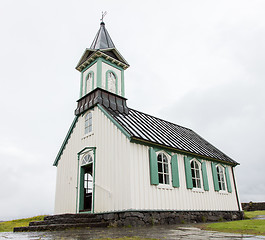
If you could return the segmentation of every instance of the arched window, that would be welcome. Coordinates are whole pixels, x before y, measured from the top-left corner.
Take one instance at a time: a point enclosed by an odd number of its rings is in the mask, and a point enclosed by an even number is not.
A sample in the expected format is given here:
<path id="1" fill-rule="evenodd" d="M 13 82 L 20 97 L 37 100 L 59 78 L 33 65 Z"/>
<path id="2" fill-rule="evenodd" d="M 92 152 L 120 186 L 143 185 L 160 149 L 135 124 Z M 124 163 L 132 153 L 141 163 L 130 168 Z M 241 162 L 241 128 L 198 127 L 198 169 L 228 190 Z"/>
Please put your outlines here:
<path id="1" fill-rule="evenodd" d="M 85 134 L 87 134 L 91 132 L 92 132 L 92 112 L 90 112 L 86 114 L 85 117 Z"/>
<path id="2" fill-rule="evenodd" d="M 85 94 L 86 94 L 91 91 L 92 91 L 94 86 L 92 85 L 94 85 L 93 80 L 94 82 L 94 74 L 93 72 L 89 72 L 86 78 L 85 87 Z"/>
<path id="3" fill-rule="evenodd" d="M 218 165 L 216 168 L 217 172 L 217 177 L 218 181 L 219 189 L 224 191 L 226 190 L 225 187 L 224 171 L 224 168 Z"/>
<path id="4" fill-rule="evenodd" d="M 190 162 L 191 168 L 192 180 L 193 188 L 201 188 L 202 184 L 201 186 L 201 178 L 200 167 L 199 163 L 195 160 L 193 160 Z"/>
<path id="5" fill-rule="evenodd" d="M 116 82 L 117 78 L 115 74 L 113 73 L 115 72 L 109 71 L 107 74 L 107 90 L 113 93 L 116 93 Z"/>
<path id="6" fill-rule="evenodd" d="M 169 164 L 167 156 L 163 153 L 159 153 L 157 157 L 158 169 L 159 184 L 169 184 Z"/>
<path id="7" fill-rule="evenodd" d="M 89 154 L 88 154 L 84 156 L 81 163 L 81 166 L 86 165 L 92 162 L 93 160 L 91 155 Z"/>

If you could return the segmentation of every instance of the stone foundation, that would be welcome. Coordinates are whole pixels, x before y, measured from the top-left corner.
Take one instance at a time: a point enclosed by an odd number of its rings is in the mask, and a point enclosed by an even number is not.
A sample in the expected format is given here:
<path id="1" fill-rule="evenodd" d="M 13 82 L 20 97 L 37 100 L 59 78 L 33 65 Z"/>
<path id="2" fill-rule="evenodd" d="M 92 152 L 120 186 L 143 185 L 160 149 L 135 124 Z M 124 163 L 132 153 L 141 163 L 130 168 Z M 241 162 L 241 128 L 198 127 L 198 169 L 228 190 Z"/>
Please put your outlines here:
<path id="1" fill-rule="evenodd" d="M 241 206 L 242 204 L 242 209 L 246 211 L 252 211 L 265 210 L 265 202 L 250 202 L 248 203 L 242 203 Z"/>
<path id="2" fill-rule="evenodd" d="M 99 214 L 95 214 L 96 218 L 104 222 L 108 222 L 110 226 L 115 226 L 119 227 L 124 226 L 135 226 L 152 225 L 175 224 L 193 223 L 204 222 L 230 221 L 235 220 L 239 220 L 243 219 L 243 212 L 239 211 L 128 211 L 124 212 L 120 212 Z"/>

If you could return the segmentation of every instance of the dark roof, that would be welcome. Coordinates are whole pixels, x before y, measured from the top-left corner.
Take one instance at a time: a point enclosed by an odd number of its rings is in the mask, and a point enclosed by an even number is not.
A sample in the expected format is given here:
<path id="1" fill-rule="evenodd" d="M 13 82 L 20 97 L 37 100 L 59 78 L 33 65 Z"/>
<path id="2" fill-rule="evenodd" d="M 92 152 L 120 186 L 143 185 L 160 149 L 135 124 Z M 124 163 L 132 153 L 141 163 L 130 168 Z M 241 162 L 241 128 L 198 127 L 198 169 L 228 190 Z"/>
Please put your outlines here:
<path id="1" fill-rule="evenodd" d="M 116 111 L 115 112 L 105 107 L 114 119 L 130 134 L 132 139 L 141 140 L 146 142 L 153 143 L 178 150 L 182 152 L 187 153 L 198 155 L 202 157 L 206 157 L 211 159 L 215 159 L 235 165 L 238 163 L 226 155 L 208 142 L 192 130 L 175 124 L 155 117 L 138 111 L 130 108 L 128 114 L 123 114 Z"/>
<path id="2" fill-rule="evenodd" d="M 110 36 L 105 27 L 105 23 L 103 22 L 101 22 L 99 31 L 97 33 L 94 40 L 91 45 L 90 49 L 102 49 L 115 48 L 114 44 L 111 39 Z"/>

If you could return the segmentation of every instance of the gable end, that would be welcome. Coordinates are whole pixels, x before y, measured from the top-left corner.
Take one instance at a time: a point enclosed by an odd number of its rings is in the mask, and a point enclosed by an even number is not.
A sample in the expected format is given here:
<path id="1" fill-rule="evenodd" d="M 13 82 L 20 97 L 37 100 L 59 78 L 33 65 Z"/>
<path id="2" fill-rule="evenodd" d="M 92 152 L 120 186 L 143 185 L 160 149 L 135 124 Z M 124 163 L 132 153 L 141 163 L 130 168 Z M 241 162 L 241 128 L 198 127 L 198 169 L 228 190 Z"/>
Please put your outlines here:
<path id="1" fill-rule="evenodd" d="M 74 128 L 75 128 L 76 124 L 78 120 L 78 116 L 76 116 L 73 121 L 64 140 L 64 141 L 59 151 L 53 164 L 53 166 L 57 166 L 59 161 L 64 149 L 68 142 L 68 140 L 69 140 Z"/>

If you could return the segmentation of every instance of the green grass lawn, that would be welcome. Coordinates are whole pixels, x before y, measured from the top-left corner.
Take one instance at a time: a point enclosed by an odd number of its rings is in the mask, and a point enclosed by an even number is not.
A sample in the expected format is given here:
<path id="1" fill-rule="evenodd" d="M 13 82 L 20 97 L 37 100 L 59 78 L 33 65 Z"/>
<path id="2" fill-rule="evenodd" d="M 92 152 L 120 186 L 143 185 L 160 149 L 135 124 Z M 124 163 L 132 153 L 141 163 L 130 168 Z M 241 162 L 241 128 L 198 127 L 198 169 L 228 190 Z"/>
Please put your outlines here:
<path id="1" fill-rule="evenodd" d="M 249 219 L 254 217 L 258 215 L 265 215 L 265 211 L 247 211 L 249 212 L 245 211 L 244 214 L 246 219 Z"/>
<path id="2" fill-rule="evenodd" d="M 28 218 L 21 219 L 9 221 L 4 222 L 0 222 L 0 232 L 12 232 L 14 227 L 19 227 L 28 226 L 29 222 L 36 221 L 42 221 L 44 219 L 45 215 L 40 215 L 42 216 L 39 216 Z"/>
<path id="3" fill-rule="evenodd" d="M 265 220 L 239 220 L 241 221 L 223 222 L 219 223 L 215 223 L 207 224 L 203 229 L 207 230 L 211 230 L 225 232 L 229 232 L 245 234 L 265 235 Z"/>
<path id="4" fill-rule="evenodd" d="M 206 224 L 202 226 L 202 229 L 209 230 L 219 231 L 224 232 L 229 232 L 245 234 L 265 235 L 265 220 L 258 220 L 250 219 L 258 215 L 265 215 L 265 211 L 254 211 L 252 212 L 245 212 L 245 217 L 247 220 L 234 221 L 228 222 L 224 222 L 216 223 Z"/>

